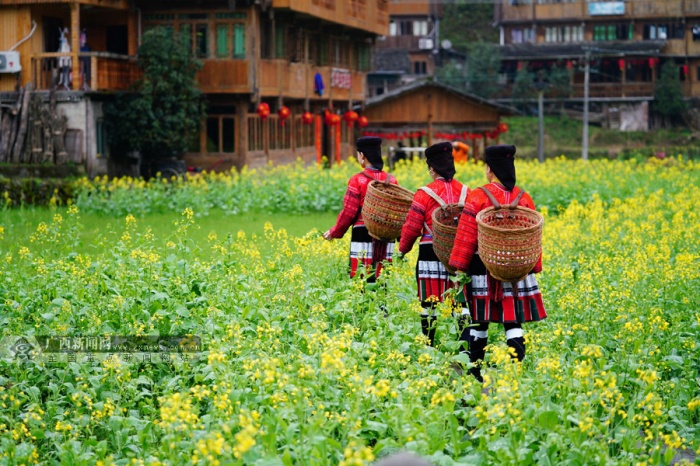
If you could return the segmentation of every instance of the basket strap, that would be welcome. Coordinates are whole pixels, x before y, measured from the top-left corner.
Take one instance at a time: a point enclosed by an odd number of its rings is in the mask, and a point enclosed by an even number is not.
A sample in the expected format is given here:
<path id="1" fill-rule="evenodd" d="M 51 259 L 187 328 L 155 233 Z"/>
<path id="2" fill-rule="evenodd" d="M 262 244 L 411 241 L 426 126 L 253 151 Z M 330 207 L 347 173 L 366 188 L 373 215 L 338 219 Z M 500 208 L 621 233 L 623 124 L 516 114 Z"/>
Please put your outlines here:
<path id="1" fill-rule="evenodd" d="M 503 207 L 495 198 L 491 192 L 484 187 L 479 187 L 487 196 L 493 205 L 496 211 Z M 520 200 L 525 193 L 522 189 L 520 192 L 512 202 L 505 207 L 512 210 L 516 208 Z"/>
<path id="2" fill-rule="evenodd" d="M 463 207 L 465 203 L 468 191 L 468 187 L 465 185 L 463 185 L 458 204 L 461 207 Z"/>
<path id="3" fill-rule="evenodd" d="M 425 186 L 418 188 L 426 193 L 437 202 L 441 207 L 445 207 L 447 204 L 444 200 L 437 195 L 432 189 L 426 186 Z"/>

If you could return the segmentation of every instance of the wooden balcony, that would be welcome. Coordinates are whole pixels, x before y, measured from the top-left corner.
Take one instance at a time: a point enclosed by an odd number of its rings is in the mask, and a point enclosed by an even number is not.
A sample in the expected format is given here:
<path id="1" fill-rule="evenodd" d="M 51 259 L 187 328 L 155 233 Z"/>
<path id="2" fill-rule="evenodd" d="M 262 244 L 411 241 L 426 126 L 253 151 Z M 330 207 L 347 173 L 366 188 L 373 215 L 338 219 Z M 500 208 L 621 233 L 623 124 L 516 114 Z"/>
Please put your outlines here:
<path id="1" fill-rule="evenodd" d="M 682 39 L 669 39 L 666 43 L 663 49 L 663 53 L 667 55 L 686 55 L 686 41 Z M 693 53 L 692 50 L 695 50 L 694 54 L 700 52 L 700 47 L 693 47 L 693 42 L 691 41 L 688 48 L 688 52 Z"/>
<path id="2" fill-rule="evenodd" d="M 142 73 L 137 67 L 135 57 L 103 52 L 92 52 L 77 54 L 80 64 L 81 76 L 73 77 L 72 88 L 76 90 L 80 89 L 95 91 L 117 91 L 126 90 Z M 68 53 L 44 53 L 33 55 L 31 59 L 31 72 L 32 80 L 39 90 L 46 90 L 51 88 L 52 79 L 60 79 L 61 66 L 72 62 L 75 56 Z"/>
<path id="3" fill-rule="evenodd" d="M 700 14 L 700 0 L 685 0 L 684 9 L 685 13 L 688 14 Z"/>
<path id="4" fill-rule="evenodd" d="M 503 23 L 527 21 L 548 21 L 590 19 L 611 19 L 620 20 L 634 18 L 678 18 L 688 15 L 700 14 L 700 0 L 637 0 L 624 2 L 625 14 L 609 16 L 589 14 L 589 2 L 580 0 L 572 1 L 574 2 L 522 4 L 511 5 L 509 1 L 502 4 L 499 13 L 500 17 L 499 21 Z"/>
<path id="5" fill-rule="evenodd" d="M 401 36 L 386 36 L 384 40 L 378 41 L 376 43 L 376 47 L 379 49 L 395 49 L 400 48 L 410 50 L 419 50 L 419 42 L 422 37 L 418 36 L 406 35 Z"/>
<path id="6" fill-rule="evenodd" d="M 579 20 L 585 16 L 587 16 L 587 3 L 583 2 L 577 2 L 573 3 L 555 3 L 535 4 L 535 18 L 538 20 Z"/>
<path id="7" fill-rule="evenodd" d="M 109 0 L 107 1 L 101 0 L 29 0 L 0 0 L 0 6 L 11 5 L 21 5 L 52 4 L 63 4 L 67 5 L 71 3 L 77 3 L 83 5 L 98 6 L 102 7 L 107 6 L 111 8 L 122 10 L 128 10 L 130 7 L 130 2 L 127 0 Z"/>
<path id="8" fill-rule="evenodd" d="M 589 88 L 589 94 L 590 98 L 610 98 L 633 97 L 653 97 L 654 93 L 654 83 L 650 82 L 633 82 L 631 83 L 590 83 Z M 572 86 L 571 98 L 584 98 L 584 84 L 576 84 Z"/>
<path id="9" fill-rule="evenodd" d="M 507 22 L 528 21 L 532 21 L 534 18 L 534 9 L 532 4 L 516 5 L 511 5 L 503 4 L 501 12 L 501 22 Z"/>
<path id="10" fill-rule="evenodd" d="M 314 92 L 314 77 L 316 73 L 320 73 L 325 86 L 323 97 L 338 100 L 363 100 L 365 96 L 365 89 L 366 73 L 350 70 L 350 89 L 334 87 L 331 81 L 331 74 L 334 67 L 326 66 L 319 67 L 298 63 L 291 63 L 284 60 L 261 60 L 260 95 L 269 97 L 280 96 L 299 99 L 308 98 L 318 98 Z"/>
<path id="11" fill-rule="evenodd" d="M 683 4 L 683 0 L 665 0 L 661 1 L 643 0 L 638 0 L 631 2 L 627 2 L 625 5 L 628 10 L 626 13 L 627 16 L 633 16 L 636 18 L 643 18 L 647 17 L 651 18 L 660 17 L 671 17 L 682 16 L 684 11 Z"/>
<path id="12" fill-rule="evenodd" d="M 218 60 L 212 59 L 203 61 L 203 68 L 198 74 L 197 78 L 203 92 L 208 93 L 246 93 L 251 91 L 251 84 L 249 74 L 249 64 L 248 60 Z"/>
<path id="13" fill-rule="evenodd" d="M 319 18 L 331 22 L 353 28 L 359 29 L 379 35 L 388 35 L 389 0 L 272 0 L 272 7 L 287 9 Z"/>

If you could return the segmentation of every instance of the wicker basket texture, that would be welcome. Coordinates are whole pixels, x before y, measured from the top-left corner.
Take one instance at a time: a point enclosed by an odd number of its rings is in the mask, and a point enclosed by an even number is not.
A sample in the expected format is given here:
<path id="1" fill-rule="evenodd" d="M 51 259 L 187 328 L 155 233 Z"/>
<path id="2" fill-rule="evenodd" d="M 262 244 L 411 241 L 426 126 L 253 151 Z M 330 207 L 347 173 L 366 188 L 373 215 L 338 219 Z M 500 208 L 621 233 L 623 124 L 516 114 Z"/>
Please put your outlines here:
<path id="1" fill-rule="evenodd" d="M 463 210 L 463 206 L 459 204 L 453 203 L 434 209 L 432 216 L 433 250 L 438 258 L 443 264 L 448 272 L 455 273 L 455 269 L 449 266 L 449 261 L 455 238 L 461 213 Z"/>
<path id="2" fill-rule="evenodd" d="M 370 235 L 374 238 L 383 241 L 392 242 L 400 236 L 402 227 L 413 200 L 413 193 L 408 189 L 395 185 L 375 180 L 369 183 L 362 210 L 362 217 Z"/>
<path id="3" fill-rule="evenodd" d="M 541 214 L 534 210 L 520 206 L 506 206 L 502 208 L 490 207 L 481 211 L 476 218 L 478 226 L 478 250 L 480 258 L 491 275 L 498 280 L 509 282 L 514 282 L 524 279 L 536 264 L 542 252 L 541 241 L 543 224 L 544 220 Z"/>

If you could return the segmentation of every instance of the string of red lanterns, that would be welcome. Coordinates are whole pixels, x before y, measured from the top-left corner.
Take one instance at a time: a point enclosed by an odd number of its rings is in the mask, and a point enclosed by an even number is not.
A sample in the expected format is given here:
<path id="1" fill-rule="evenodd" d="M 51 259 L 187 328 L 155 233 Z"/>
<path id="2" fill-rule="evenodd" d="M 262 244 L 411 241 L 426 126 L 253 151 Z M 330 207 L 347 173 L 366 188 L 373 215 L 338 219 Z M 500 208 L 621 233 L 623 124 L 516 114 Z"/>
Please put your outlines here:
<path id="1" fill-rule="evenodd" d="M 509 129 L 507 123 L 500 123 L 497 127 L 492 130 L 478 133 L 472 133 L 466 131 L 459 133 L 434 132 L 433 138 L 451 141 L 460 140 L 480 140 L 484 138 L 495 140 L 501 134 L 507 133 Z M 369 136 L 380 137 L 387 140 L 401 140 L 411 138 L 423 137 L 427 135 L 427 131 L 395 132 L 384 131 L 380 132 L 372 131 L 363 131 L 362 136 Z"/>
<path id="2" fill-rule="evenodd" d="M 367 117 L 358 115 L 355 111 L 349 110 L 343 114 L 342 119 L 346 121 L 349 127 L 353 127 L 356 122 L 360 128 L 368 127 L 369 121 Z M 324 122 L 328 125 L 334 126 L 340 124 L 341 120 L 341 116 L 330 111 L 326 110 L 324 114 Z M 266 121 L 270 114 L 270 105 L 264 102 L 257 106 L 257 113 L 263 121 Z M 290 109 L 283 105 L 278 111 L 281 126 L 284 126 L 286 120 L 290 118 L 292 114 Z M 315 115 L 308 111 L 301 113 L 301 122 L 304 124 L 313 124 Z"/>

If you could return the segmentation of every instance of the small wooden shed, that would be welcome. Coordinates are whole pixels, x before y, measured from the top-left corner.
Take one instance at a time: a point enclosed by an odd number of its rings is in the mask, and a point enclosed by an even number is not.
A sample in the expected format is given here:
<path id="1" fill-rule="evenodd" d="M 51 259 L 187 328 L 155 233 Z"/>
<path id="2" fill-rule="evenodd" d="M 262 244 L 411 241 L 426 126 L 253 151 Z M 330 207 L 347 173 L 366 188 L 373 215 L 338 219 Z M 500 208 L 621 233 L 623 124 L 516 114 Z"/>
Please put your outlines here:
<path id="1" fill-rule="evenodd" d="M 377 134 L 386 138 L 389 146 L 394 141 L 401 141 L 407 146 L 428 145 L 442 141 L 462 141 L 472 146 L 472 152 L 476 158 L 484 146 L 497 143 L 498 136 L 508 128 L 501 123 L 501 117 L 518 113 L 514 109 L 432 80 L 418 80 L 367 100 L 363 114 L 369 119 L 369 125 L 365 130 L 365 134 Z"/>

